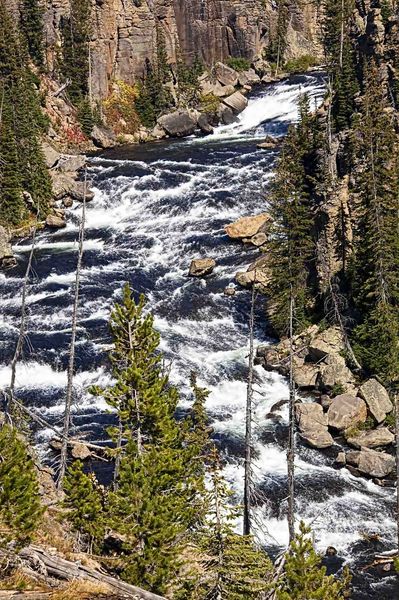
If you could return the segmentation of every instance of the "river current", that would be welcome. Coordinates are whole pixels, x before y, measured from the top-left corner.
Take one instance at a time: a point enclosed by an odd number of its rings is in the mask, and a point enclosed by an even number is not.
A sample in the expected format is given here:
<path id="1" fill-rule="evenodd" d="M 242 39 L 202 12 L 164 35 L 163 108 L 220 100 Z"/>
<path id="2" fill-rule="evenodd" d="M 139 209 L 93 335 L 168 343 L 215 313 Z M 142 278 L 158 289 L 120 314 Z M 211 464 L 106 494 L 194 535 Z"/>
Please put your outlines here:
<path id="1" fill-rule="evenodd" d="M 234 279 L 235 272 L 246 269 L 258 253 L 226 238 L 224 225 L 242 216 L 263 212 L 267 207 L 267 192 L 279 149 L 261 150 L 256 146 L 268 134 L 282 136 L 297 117 L 297 101 L 303 91 L 319 102 L 325 89 L 322 75 L 305 75 L 255 91 L 236 124 L 218 128 L 212 136 L 118 148 L 90 159 L 89 175 L 94 181 L 95 198 L 88 206 L 79 310 L 73 426 L 81 434 L 102 441 L 104 425 L 112 418 L 101 401 L 86 392 L 91 383 L 103 385 L 110 381 L 105 362 L 110 341 L 107 324 L 112 303 L 119 298 L 123 283 L 128 280 L 135 291 L 145 293 L 162 339 L 161 348 L 171 365 L 171 379 L 182 391 L 181 410 L 189 406 L 188 382 L 191 370 L 198 373 L 199 382 L 211 391 L 207 405 L 216 437 L 226 457 L 226 475 L 239 498 L 243 483 L 243 452 L 248 346 L 249 293 L 239 289 L 232 298 L 222 292 Z M 312 526 L 317 547 L 323 552 L 330 544 L 356 570 L 354 600 L 399 598 L 399 590 L 395 577 L 377 578 L 372 571 L 360 571 L 359 565 L 370 563 L 375 552 L 395 547 L 394 491 L 334 468 L 334 452 L 311 450 L 299 441 L 296 467 L 299 516 Z M 22 360 L 17 369 L 17 396 L 54 426 L 59 426 L 62 418 L 76 260 L 80 206 L 76 204 L 69 214 L 65 230 L 39 233 L 28 297 L 28 331 Z M 256 511 L 257 535 L 272 553 L 287 544 L 285 451 L 287 414 L 287 384 L 283 377 L 255 367 L 255 419 L 256 457 L 254 469 L 260 501 Z M 10 364 L 18 331 L 22 281 L 30 248 L 29 239 L 14 246 L 19 266 L 0 275 L 0 388 L 9 385 Z M 213 274 L 204 279 L 193 279 L 186 276 L 192 258 L 213 257 L 218 264 Z M 267 337 L 263 302 L 258 298 L 256 309 L 256 337 L 258 343 L 274 343 Z M 54 459 L 46 446 L 53 433 L 50 429 L 39 429 L 35 433 L 38 447 L 50 463 Z M 369 543 L 364 537 L 378 533 L 379 540 Z"/>

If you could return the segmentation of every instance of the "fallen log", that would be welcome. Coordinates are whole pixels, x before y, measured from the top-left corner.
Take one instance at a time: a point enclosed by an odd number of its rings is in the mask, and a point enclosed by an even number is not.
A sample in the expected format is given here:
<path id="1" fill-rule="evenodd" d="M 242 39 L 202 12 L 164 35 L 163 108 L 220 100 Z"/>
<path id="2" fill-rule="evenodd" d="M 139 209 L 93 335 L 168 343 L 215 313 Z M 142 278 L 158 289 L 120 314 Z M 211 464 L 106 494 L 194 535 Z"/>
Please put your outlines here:
<path id="1" fill-rule="evenodd" d="M 84 580 L 107 585 L 112 591 L 123 597 L 132 598 L 135 600 L 166 600 L 165 598 L 126 583 L 109 575 L 100 572 L 75 562 L 63 559 L 54 554 L 51 554 L 39 546 L 32 545 L 20 551 L 19 558 L 24 562 L 28 564 L 29 568 L 35 571 L 39 570 L 41 575 L 46 574 L 46 576 L 68 581 Z"/>

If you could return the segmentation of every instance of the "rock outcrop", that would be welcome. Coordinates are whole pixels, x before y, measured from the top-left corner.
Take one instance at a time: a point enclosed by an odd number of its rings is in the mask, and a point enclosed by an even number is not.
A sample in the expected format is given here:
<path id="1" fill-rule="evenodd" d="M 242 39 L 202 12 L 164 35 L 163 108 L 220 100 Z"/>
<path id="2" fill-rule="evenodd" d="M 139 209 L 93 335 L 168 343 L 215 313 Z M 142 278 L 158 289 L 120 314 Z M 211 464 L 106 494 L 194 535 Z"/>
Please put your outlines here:
<path id="1" fill-rule="evenodd" d="M 378 452 L 374 450 L 366 448 L 364 448 L 360 451 L 351 451 L 346 454 L 346 460 L 348 464 L 354 466 L 360 473 L 377 478 L 384 478 L 391 474 L 395 467 L 395 458 L 392 456 L 384 452 Z"/>
<path id="2" fill-rule="evenodd" d="M 4 227 L 0 226 L 0 268 L 9 268 L 15 266 L 16 262 L 12 250 L 10 242 L 10 237 L 7 231 Z"/>
<path id="3" fill-rule="evenodd" d="M 341 431 L 365 422 L 367 418 L 367 408 L 365 403 L 361 398 L 352 396 L 348 394 L 343 394 L 334 398 L 327 412 L 329 426 Z"/>
<path id="4" fill-rule="evenodd" d="M 184 137 L 193 134 L 197 126 L 197 123 L 187 110 L 182 111 L 178 110 L 160 117 L 158 120 L 158 124 L 164 129 L 169 136 L 174 137 Z"/>
<path id="5" fill-rule="evenodd" d="M 365 401 L 371 414 L 375 419 L 380 424 L 385 418 L 387 414 L 393 410 L 393 405 L 384 386 L 374 379 L 369 379 L 360 386 L 359 393 L 360 395 Z"/>
<path id="6" fill-rule="evenodd" d="M 356 448 L 376 448 L 390 445 L 395 441 L 395 437 L 387 427 L 380 427 L 374 430 L 372 430 L 359 432 L 355 435 L 351 434 L 351 435 L 347 437 L 347 443 L 352 446 Z"/>

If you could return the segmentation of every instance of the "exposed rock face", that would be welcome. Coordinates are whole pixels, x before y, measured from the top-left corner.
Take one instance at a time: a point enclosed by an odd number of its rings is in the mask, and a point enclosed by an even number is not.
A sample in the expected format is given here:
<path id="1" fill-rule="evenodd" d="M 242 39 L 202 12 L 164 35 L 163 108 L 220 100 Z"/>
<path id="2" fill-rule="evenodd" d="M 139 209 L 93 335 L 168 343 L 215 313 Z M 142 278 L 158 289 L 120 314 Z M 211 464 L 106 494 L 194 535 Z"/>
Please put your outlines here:
<path id="1" fill-rule="evenodd" d="M 242 217 L 235 222 L 224 227 L 228 236 L 233 239 L 239 239 L 250 238 L 258 233 L 261 229 L 264 226 L 270 221 L 270 216 L 266 213 L 254 216 Z"/>
<path id="2" fill-rule="evenodd" d="M 195 277 L 202 277 L 211 273 L 216 265 L 216 260 L 209 258 L 205 258 L 203 259 L 197 259 L 193 260 L 190 266 L 189 275 Z"/>
<path id="3" fill-rule="evenodd" d="M 0 268 L 8 268 L 16 265 L 16 261 L 14 257 L 12 250 L 8 233 L 4 227 L 0 226 Z"/>
<path id="4" fill-rule="evenodd" d="M 365 422 L 367 417 L 367 408 L 365 402 L 360 398 L 346 394 L 342 394 L 334 398 L 327 414 L 329 426 L 342 431 L 357 424 Z"/>
<path id="5" fill-rule="evenodd" d="M 347 453 L 346 457 L 347 463 L 354 466 L 362 473 L 372 477 L 381 478 L 388 476 L 392 472 L 395 467 L 395 457 L 383 452 L 378 452 L 371 449 L 365 448 L 360 451 L 352 451 Z"/>
<path id="6" fill-rule="evenodd" d="M 254 285 L 259 289 L 265 289 L 270 282 L 270 269 L 268 265 L 269 260 L 267 256 L 262 256 L 249 266 L 246 272 L 238 272 L 236 275 L 236 280 L 239 285 L 246 288 L 251 287 Z"/>
<path id="7" fill-rule="evenodd" d="M 363 384 L 360 388 L 359 393 L 366 403 L 371 413 L 378 423 L 381 423 L 385 418 L 387 413 L 391 412 L 393 409 L 393 405 L 385 388 L 375 379 L 370 379 Z"/>
<path id="8" fill-rule="evenodd" d="M 220 62 L 215 65 L 214 72 L 215 76 L 219 83 L 225 86 L 230 86 L 235 87 L 238 82 L 237 73 L 235 70 Z"/>
<path id="9" fill-rule="evenodd" d="M 362 432 L 355 436 L 351 436 L 347 438 L 347 443 L 356 448 L 375 448 L 392 444 L 395 440 L 395 436 L 390 432 L 388 428 L 384 427 L 381 427 L 373 430 Z"/>
<path id="10" fill-rule="evenodd" d="M 176 64 L 177 50 L 179 46 L 185 59 L 191 63 L 197 55 L 206 64 L 211 65 L 224 60 L 230 55 L 254 59 L 269 42 L 269 32 L 275 30 L 277 21 L 277 11 L 275 3 L 270 0 L 191 0 L 150 0 L 139 2 L 120 0 L 98 0 L 93 2 L 91 51 L 92 71 L 92 89 L 95 99 L 108 97 L 112 81 L 122 80 L 132 85 L 144 72 L 146 59 L 155 60 L 157 41 L 156 26 L 162 28 L 170 61 Z M 309 5 L 299 9 L 296 2 L 291 2 L 289 24 L 287 58 L 307 53 L 321 53 L 317 33 L 317 10 Z M 60 45 L 60 21 L 63 16 L 69 15 L 69 0 L 49 0 L 45 14 L 45 31 L 47 62 L 50 74 L 54 69 Z M 14 0 L 8 0 L 9 4 L 14 4 Z"/>
<path id="11" fill-rule="evenodd" d="M 323 412 L 321 405 L 316 403 L 304 403 L 296 405 L 296 416 L 299 428 L 301 433 L 301 437 L 311 446 L 317 448 L 326 448 L 333 445 L 334 441 L 331 435 L 328 431 L 328 421 L 327 417 Z"/>

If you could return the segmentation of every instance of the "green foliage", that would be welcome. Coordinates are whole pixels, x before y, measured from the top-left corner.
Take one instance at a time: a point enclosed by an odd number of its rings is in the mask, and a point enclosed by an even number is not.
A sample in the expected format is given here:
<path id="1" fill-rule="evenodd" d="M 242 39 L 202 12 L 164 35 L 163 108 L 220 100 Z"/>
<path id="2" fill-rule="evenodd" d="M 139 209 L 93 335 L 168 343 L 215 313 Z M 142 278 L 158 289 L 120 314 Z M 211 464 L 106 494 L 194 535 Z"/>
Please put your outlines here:
<path id="1" fill-rule="evenodd" d="M 40 503 L 39 488 L 34 463 L 28 454 L 25 442 L 20 438 L 17 432 L 8 425 L 4 425 L 0 430 L 0 543 L 3 544 L 11 540 L 15 540 L 21 545 L 29 543 L 37 528 L 43 511 Z"/>
<path id="2" fill-rule="evenodd" d="M 34 205 L 38 207 L 39 218 L 43 218 L 48 213 L 51 196 L 51 185 L 40 144 L 40 134 L 45 130 L 47 123 L 41 111 L 34 77 L 28 67 L 28 57 L 20 40 L 19 32 L 15 28 L 11 17 L 7 11 L 3 0 L 0 0 L 0 102 L 2 106 L 2 124 L 0 136 L 0 220 L 2 224 L 18 225 L 30 215 L 22 196 L 23 191 L 30 192 Z"/>
<path id="3" fill-rule="evenodd" d="M 352 298 L 358 317 L 358 324 L 353 333 L 354 348 L 367 371 L 377 374 L 387 383 L 399 380 L 399 358 L 397 350 L 399 337 L 399 276 L 397 268 L 399 257 L 399 238 L 397 230 L 399 185 L 398 143 L 391 112 L 383 108 L 388 106 L 384 91 L 378 80 L 377 66 L 371 66 L 366 76 L 363 100 L 360 113 L 354 123 L 353 143 L 352 150 L 359 169 L 353 191 L 357 200 L 357 219 L 355 224 L 354 239 L 356 251 L 353 255 L 351 266 Z"/>
<path id="4" fill-rule="evenodd" d="M 110 356 L 114 385 L 106 389 L 95 389 L 116 412 L 120 423 L 123 444 L 119 454 L 120 468 L 115 490 L 109 496 L 108 516 L 112 527 L 125 537 L 123 557 L 123 576 L 126 581 L 163 593 L 179 571 L 183 541 L 198 518 L 200 507 L 199 495 L 203 488 L 203 472 L 199 464 L 205 437 L 204 413 L 201 407 L 206 392 L 198 387 L 197 398 L 189 425 L 176 422 L 174 415 L 178 400 L 177 390 L 171 386 L 159 350 L 159 334 L 153 329 L 153 316 L 145 312 L 145 300 L 142 295 L 136 304 L 129 286 L 125 285 L 122 304 L 116 304 L 111 316 L 111 330 L 114 341 L 114 348 Z M 113 439 L 118 442 L 119 430 L 115 428 L 110 432 Z M 187 445 L 187 436 L 193 442 Z M 198 434 L 193 430 L 198 427 Z"/>
<path id="5" fill-rule="evenodd" d="M 335 383 L 331 390 L 331 396 L 334 397 L 345 393 L 346 390 L 342 383 Z"/>
<path id="6" fill-rule="evenodd" d="M 177 63 L 177 77 L 178 87 L 179 103 L 187 106 L 191 106 L 197 104 L 200 96 L 200 90 L 199 77 L 203 71 L 203 63 L 196 57 L 192 65 L 188 66 L 180 56 Z"/>
<path id="7" fill-rule="evenodd" d="M 294 74 L 298 73 L 302 73 L 307 71 L 311 68 L 317 66 L 318 61 L 313 55 L 306 54 L 297 58 L 288 60 L 283 67 L 283 71 Z"/>
<path id="8" fill-rule="evenodd" d="M 239 72 L 243 71 L 247 71 L 250 67 L 250 62 L 248 59 L 241 57 L 229 57 L 226 62 L 227 65 L 231 68 Z"/>
<path id="9" fill-rule="evenodd" d="M 347 570 L 341 580 L 326 575 L 326 568 L 321 566 L 322 559 L 315 551 L 309 535 L 311 530 L 302 522 L 300 526 L 300 532 L 290 546 L 290 550 L 287 554 L 282 580 L 278 581 L 277 594 L 277 600 L 343 600 L 348 597 L 348 592 L 351 578 Z"/>
<path id="10" fill-rule="evenodd" d="M 96 122 L 96 118 L 93 110 L 88 99 L 86 98 L 79 102 L 78 107 L 78 119 L 80 123 L 83 132 L 88 138 L 91 133 Z"/>
<path id="11" fill-rule="evenodd" d="M 182 590 L 178 596 L 179 599 L 201 600 L 221 598 L 228 600 L 236 600 L 259 599 L 266 590 L 270 589 L 269 581 L 272 570 L 272 565 L 266 554 L 261 550 L 257 548 L 251 536 L 242 536 L 234 532 L 235 522 L 240 512 L 240 507 L 233 507 L 230 503 L 231 493 L 222 476 L 220 461 L 216 447 L 210 453 L 209 462 L 210 489 L 207 491 L 206 498 L 209 511 L 203 527 L 198 537 L 198 548 L 202 557 L 200 564 L 200 572 L 192 578 L 190 587 L 186 582 L 185 588 L 190 588 L 185 594 Z"/>
<path id="12" fill-rule="evenodd" d="M 276 71 L 278 71 L 280 67 L 284 62 L 284 58 L 287 45 L 287 33 L 289 21 L 289 0 L 277 0 L 276 4 L 277 6 L 277 22 L 275 28 L 271 30 L 270 34 L 268 47 L 266 48 L 264 53 L 266 60 L 276 65 Z"/>
<path id="13" fill-rule="evenodd" d="M 204 94 L 200 96 L 200 106 L 201 112 L 204 112 L 208 114 L 213 115 L 217 114 L 220 104 L 220 99 L 215 95 L 211 93 L 207 93 L 209 94 Z"/>
<path id="14" fill-rule="evenodd" d="M 44 67 L 44 25 L 43 20 L 44 10 L 42 4 L 39 0 L 23 0 L 21 6 L 20 20 L 21 30 L 25 38 L 30 57 L 38 67 Z"/>
<path id="15" fill-rule="evenodd" d="M 87 97 L 89 90 L 89 44 L 91 28 L 91 4 L 90 0 L 71 0 L 70 17 L 62 17 L 60 25 L 62 40 L 62 59 L 59 66 L 62 77 L 65 81 L 70 79 L 70 84 L 66 90 L 72 102 L 78 104 Z"/>
<path id="16" fill-rule="evenodd" d="M 312 233 L 313 223 L 311 197 L 315 174 L 314 151 L 316 133 L 314 127 L 314 121 L 309 112 L 309 101 L 306 96 L 301 99 L 300 108 L 300 124 L 291 128 L 283 146 L 271 192 L 270 211 L 273 221 L 268 248 L 270 253 L 271 281 L 269 291 L 273 325 L 278 333 L 285 334 L 288 325 L 291 293 L 295 302 L 295 330 L 300 331 L 307 327 L 312 312 L 310 279 L 314 262 L 315 246 Z"/>
<path id="17" fill-rule="evenodd" d="M 83 538 L 89 552 L 96 551 L 100 549 L 103 542 L 105 530 L 104 499 L 104 494 L 97 481 L 94 474 L 84 474 L 83 465 L 81 461 L 75 461 L 69 468 L 63 483 L 63 487 L 65 494 L 64 506 L 68 509 L 68 518 L 73 527 Z"/>

